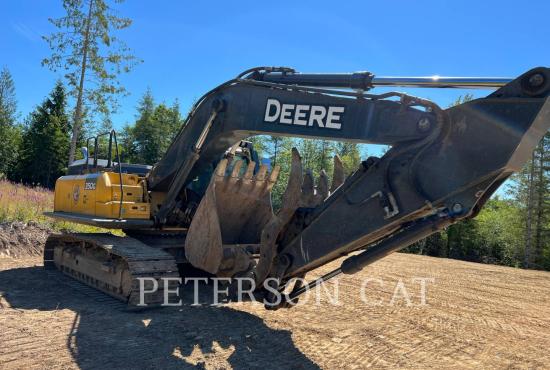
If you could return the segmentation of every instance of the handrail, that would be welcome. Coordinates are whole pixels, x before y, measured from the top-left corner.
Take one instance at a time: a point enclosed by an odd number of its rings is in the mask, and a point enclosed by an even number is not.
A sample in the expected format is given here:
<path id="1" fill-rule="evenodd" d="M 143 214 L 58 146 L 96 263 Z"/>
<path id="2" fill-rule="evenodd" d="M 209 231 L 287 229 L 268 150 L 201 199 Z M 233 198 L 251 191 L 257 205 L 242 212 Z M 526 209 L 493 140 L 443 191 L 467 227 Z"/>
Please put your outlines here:
<path id="1" fill-rule="evenodd" d="M 94 139 L 94 161 L 93 163 L 95 171 L 97 172 L 98 156 L 99 138 L 103 136 L 109 135 L 108 155 L 106 168 L 111 168 L 112 163 L 112 143 L 114 138 L 115 146 L 116 158 L 117 160 L 120 188 L 121 193 L 120 198 L 119 215 L 118 219 L 122 221 L 122 212 L 124 193 L 123 187 L 122 172 L 121 162 L 117 139 L 116 135 L 116 131 L 113 129 L 109 131 L 97 134 L 95 137 L 89 137 L 86 142 L 86 146 L 89 150 L 90 139 Z M 89 171 L 89 162 L 90 161 L 86 160 L 86 171 Z"/>
<path id="2" fill-rule="evenodd" d="M 119 215 L 119 219 L 122 219 L 122 215 L 123 197 L 124 197 L 123 192 L 122 176 L 121 163 L 118 147 L 118 146 L 115 129 L 114 131 L 114 128 L 111 132 L 110 138 L 109 147 L 111 149 L 112 140 L 111 139 L 114 138 L 115 144 L 115 149 L 117 158 L 119 173 L 119 178 L 121 195 L 120 198 Z M 109 158 L 108 160 L 110 165 L 111 158 L 111 154 L 109 151 Z"/>

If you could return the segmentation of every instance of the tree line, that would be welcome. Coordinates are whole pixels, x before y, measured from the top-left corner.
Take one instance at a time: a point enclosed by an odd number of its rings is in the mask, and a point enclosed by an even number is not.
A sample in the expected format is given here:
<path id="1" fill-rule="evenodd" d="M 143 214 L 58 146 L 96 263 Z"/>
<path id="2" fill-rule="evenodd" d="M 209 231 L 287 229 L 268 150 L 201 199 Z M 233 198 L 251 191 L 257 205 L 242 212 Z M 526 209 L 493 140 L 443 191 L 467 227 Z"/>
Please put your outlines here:
<path id="1" fill-rule="evenodd" d="M 58 177 L 66 174 L 72 129 L 66 89 L 61 81 L 57 82 L 50 93 L 22 122 L 18 121 L 14 81 L 9 71 L 5 67 L 0 73 L 0 147 L 0 175 L 16 182 L 53 188 Z M 119 133 L 121 160 L 132 163 L 154 164 L 160 159 L 183 124 L 178 101 L 168 106 L 165 102 L 156 103 L 150 90 L 147 90 L 140 101 L 135 122 L 131 124 L 126 124 Z M 80 129 L 77 146 L 85 146 L 87 138 L 112 129 L 110 122 L 106 121 L 97 128 L 92 125 L 85 125 Z M 106 139 L 99 148 L 98 157 L 107 157 Z M 76 159 L 81 158 L 80 154 L 76 152 Z"/>

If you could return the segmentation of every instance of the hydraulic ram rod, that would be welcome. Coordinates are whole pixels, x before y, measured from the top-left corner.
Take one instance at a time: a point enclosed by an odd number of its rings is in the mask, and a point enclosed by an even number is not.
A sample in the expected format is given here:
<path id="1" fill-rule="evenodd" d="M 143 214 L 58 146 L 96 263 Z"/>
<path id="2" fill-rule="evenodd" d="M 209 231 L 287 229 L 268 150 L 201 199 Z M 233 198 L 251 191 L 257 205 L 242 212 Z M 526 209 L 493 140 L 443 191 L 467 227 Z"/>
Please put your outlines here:
<path id="1" fill-rule="evenodd" d="M 335 74 L 313 74 L 291 73 L 265 73 L 260 75 L 259 79 L 263 81 L 275 83 L 319 87 L 360 89 L 367 90 L 374 87 L 383 86 L 446 88 L 495 89 L 503 86 L 513 80 L 511 78 L 491 77 L 443 77 L 439 76 L 419 77 L 389 77 L 383 76 L 379 77 L 375 76 L 368 72 L 362 72 Z"/>
<path id="2" fill-rule="evenodd" d="M 450 77 L 433 76 L 429 77 L 374 77 L 372 81 L 372 86 L 389 86 L 412 87 L 450 88 L 488 89 L 495 89 L 503 86 L 513 80 L 509 78 L 490 77 L 486 78 L 476 77 Z"/>

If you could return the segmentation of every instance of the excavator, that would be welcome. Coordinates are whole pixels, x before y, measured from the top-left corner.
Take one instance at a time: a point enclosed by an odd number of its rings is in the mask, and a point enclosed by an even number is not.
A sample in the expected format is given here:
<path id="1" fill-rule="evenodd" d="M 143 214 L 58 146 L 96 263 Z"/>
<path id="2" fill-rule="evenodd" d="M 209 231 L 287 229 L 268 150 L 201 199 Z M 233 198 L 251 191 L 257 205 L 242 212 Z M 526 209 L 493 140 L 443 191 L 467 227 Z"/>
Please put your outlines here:
<path id="1" fill-rule="evenodd" d="M 333 74 L 307 74 L 285 67 L 261 67 L 249 69 L 205 94 L 198 100 L 161 160 L 153 166 L 121 163 L 115 131 L 110 131 L 107 159 L 98 158 L 98 136 L 88 140 L 82 159 L 72 163 L 67 174 L 56 181 L 54 210 L 47 215 L 60 220 L 123 231 L 123 236 L 106 233 L 70 233 L 50 235 L 45 244 L 44 267 L 58 270 L 133 306 L 162 304 L 165 289 L 174 289 L 160 280 L 176 281 L 191 268 L 212 276 L 256 282 L 254 291 L 275 309 L 293 305 L 274 301 L 274 291 L 290 290 L 289 296 L 294 303 L 306 290 L 340 274 L 351 274 L 460 220 L 475 217 L 499 186 L 531 158 L 533 151 L 550 126 L 550 68 L 537 67 L 515 78 L 433 77 L 378 77 L 369 72 Z M 268 135 L 387 145 L 389 149 L 380 157 L 368 157 L 346 178 L 342 161 L 336 156 L 331 180 L 324 170 L 317 179 L 303 166 L 299 152 L 293 148 L 287 184 L 277 211 L 273 209 L 271 194 L 281 168 L 262 164 L 251 142 L 245 140 L 256 135 Z M 487 96 L 444 109 L 429 100 L 394 91 L 373 94 L 372 88 L 393 86 L 423 88 L 478 88 L 495 90 Z M 344 256 L 339 267 L 308 284 L 302 278 L 309 272 Z M 144 295 L 139 295 L 145 286 L 152 293 Z"/>

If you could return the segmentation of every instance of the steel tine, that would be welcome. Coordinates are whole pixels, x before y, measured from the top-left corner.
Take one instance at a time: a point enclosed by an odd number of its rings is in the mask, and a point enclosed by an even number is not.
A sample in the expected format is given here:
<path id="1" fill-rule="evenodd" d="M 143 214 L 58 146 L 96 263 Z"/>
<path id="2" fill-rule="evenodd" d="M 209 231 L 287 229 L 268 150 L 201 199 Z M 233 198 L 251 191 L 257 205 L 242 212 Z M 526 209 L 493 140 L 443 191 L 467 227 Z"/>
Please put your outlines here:
<path id="1" fill-rule="evenodd" d="M 215 176 L 213 176 L 212 175 L 211 184 L 215 182 L 219 183 L 218 187 L 219 186 L 226 187 L 227 181 L 226 173 L 228 165 L 229 162 L 227 158 L 223 158 L 225 159 L 220 160 L 215 170 Z"/>
<path id="2" fill-rule="evenodd" d="M 302 192 L 305 194 L 313 193 L 314 191 L 314 177 L 312 172 L 311 169 L 307 169 L 305 174 L 304 174 L 302 186 Z"/>
<path id="3" fill-rule="evenodd" d="M 239 177 L 240 170 L 242 165 L 242 161 L 236 161 L 232 169 L 231 174 L 225 177 L 224 185 L 223 187 L 223 191 L 227 191 L 230 186 L 234 186 L 240 178 Z"/>
<path id="4" fill-rule="evenodd" d="M 227 167 L 228 161 L 225 157 L 224 159 L 220 160 L 215 170 L 215 174 L 220 177 L 224 177 Z"/>
<path id="5" fill-rule="evenodd" d="M 319 177 L 318 181 L 317 190 L 317 194 L 319 198 L 319 200 L 318 204 L 319 204 L 327 198 L 329 194 L 329 182 L 328 177 L 325 171 L 326 170 L 322 170 Z"/>
<path id="6" fill-rule="evenodd" d="M 337 188 L 343 184 L 345 180 L 345 175 L 343 163 L 338 155 L 334 155 L 334 165 L 332 183 L 330 189 L 330 193 L 334 192 Z"/>
<path id="7" fill-rule="evenodd" d="M 248 165 L 246 171 L 243 178 L 246 180 L 248 180 L 252 179 L 254 175 L 254 171 L 256 164 L 254 161 L 251 161 Z"/>
<path id="8" fill-rule="evenodd" d="M 302 189 L 301 202 L 304 207 L 310 207 L 314 206 L 315 200 L 314 202 L 315 194 L 314 177 L 311 169 L 307 169 L 305 174 L 303 178 Z"/>
<path id="9" fill-rule="evenodd" d="M 267 183 L 267 191 L 271 191 L 273 187 L 276 183 L 280 172 L 280 166 L 276 165 L 272 170 L 269 176 Z"/>
<path id="10" fill-rule="evenodd" d="M 280 172 L 280 166 L 278 165 L 276 165 L 272 170 L 269 176 L 269 182 L 274 184 L 277 180 Z"/>
<path id="11" fill-rule="evenodd" d="M 264 181 L 266 178 L 267 171 L 268 169 L 266 165 L 261 165 L 258 172 L 255 177 L 256 180 L 259 181 Z"/>
<path id="12" fill-rule="evenodd" d="M 277 216 L 282 223 L 283 224 L 287 222 L 294 213 L 298 206 L 301 194 L 301 189 L 303 178 L 302 164 L 300 154 L 296 148 L 292 148 L 292 153 L 291 168 L 288 183 L 285 192 L 283 196 L 281 208 Z"/>
<path id="13" fill-rule="evenodd" d="M 243 162 L 239 160 L 238 162 L 237 160 L 234 166 L 231 174 L 231 178 L 238 178 L 239 176 L 240 171 Z"/>
<path id="14" fill-rule="evenodd" d="M 267 170 L 267 166 L 263 165 L 260 165 L 259 169 L 255 176 L 254 175 L 253 188 L 254 193 L 258 196 L 262 196 L 267 190 L 268 192 L 268 182 L 265 181 Z"/>

